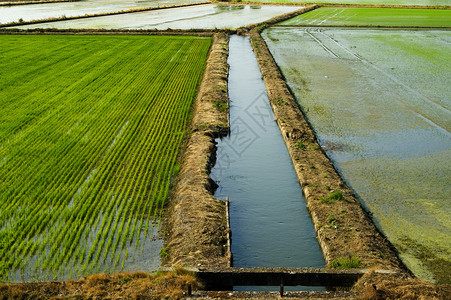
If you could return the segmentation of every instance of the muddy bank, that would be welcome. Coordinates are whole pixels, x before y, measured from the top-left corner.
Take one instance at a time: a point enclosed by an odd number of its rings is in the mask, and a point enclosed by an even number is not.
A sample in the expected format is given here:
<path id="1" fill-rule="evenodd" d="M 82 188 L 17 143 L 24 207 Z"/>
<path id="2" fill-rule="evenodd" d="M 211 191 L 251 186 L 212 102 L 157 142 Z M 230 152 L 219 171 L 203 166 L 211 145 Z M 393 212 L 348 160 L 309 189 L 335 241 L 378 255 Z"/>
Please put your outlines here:
<path id="1" fill-rule="evenodd" d="M 16 34 L 31 35 L 33 34 L 38 35 L 42 34 L 69 35 L 81 35 L 85 34 L 94 35 L 159 35 L 163 36 L 172 35 L 193 36 L 212 37 L 215 33 L 222 32 L 232 32 L 234 31 L 222 30 L 215 30 L 217 29 L 207 30 L 203 29 L 197 30 L 186 30 L 176 29 L 178 30 L 170 29 L 166 30 L 148 29 L 56 29 L 48 28 L 44 29 L 40 28 L 34 29 L 10 29 L 0 28 L 0 33 L 5 35 L 10 34 Z"/>
<path id="2" fill-rule="evenodd" d="M 81 0 L 44 0 L 28 1 L 24 1 L 16 0 L 18 1 L 14 1 L 0 2 L 0 6 L 9 6 L 22 5 L 37 4 L 50 3 L 69 2 L 74 2 L 83 1 Z"/>
<path id="3" fill-rule="evenodd" d="M 298 10 L 288 13 L 280 15 L 260 23 L 255 24 L 251 24 L 247 26 L 246 27 L 247 30 L 250 30 L 256 27 L 257 27 L 261 30 L 271 25 L 277 24 L 278 23 L 295 17 L 313 10 L 319 8 L 319 6 L 317 5 L 309 5 L 311 6 L 304 7 Z"/>
<path id="4" fill-rule="evenodd" d="M 165 239 L 165 252 L 167 256 L 164 260 L 164 265 L 171 266 L 175 265 L 196 267 L 219 266 L 229 267 L 231 255 L 227 246 L 227 232 L 226 207 L 225 203 L 213 197 L 212 193 L 216 184 L 209 178 L 209 172 L 214 162 L 215 148 L 214 138 L 224 134 L 228 132 L 228 108 L 227 85 L 228 68 L 227 64 L 228 46 L 228 34 L 221 33 L 215 35 L 201 86 L 196 100 L 192 125 L 192 133 L 183 157 L 181 169 L 175 191 L 170 203 L 169 216 L 167 222 L 168 232 Z"/>
<path id="5" fill-rule="evenodd" d="M 327 263 L 329 267 L 337 267 L 349 265 L 353 267 L 366 267 L 375 266 L 382 268 L 406 270 L 390 243 L 378 231 L 349 188 L 341 178 L 326 155 L 317 142 L 314 134 L 286 84 L 264 41 L 257 30 L 253 29 L 251 33 L 251 42 L 257 57 L 274 114 L 291 157 L 300 183 L 306 198 L 308 208 L 313 220 L 319 241 Z"/>

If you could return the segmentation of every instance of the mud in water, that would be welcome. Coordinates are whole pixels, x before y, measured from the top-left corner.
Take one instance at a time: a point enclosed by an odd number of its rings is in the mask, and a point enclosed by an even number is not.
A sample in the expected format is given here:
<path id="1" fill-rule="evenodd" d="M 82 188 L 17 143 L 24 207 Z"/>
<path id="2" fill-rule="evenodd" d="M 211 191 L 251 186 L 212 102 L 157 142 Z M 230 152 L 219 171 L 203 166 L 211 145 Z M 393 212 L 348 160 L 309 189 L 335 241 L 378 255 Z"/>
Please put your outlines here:
<path id="1" fill-rule="evenodd" d="M 441 282 L 450 282 L 449 274 L 444 274 L 440 270 L 449 268 L 451 264 L 450 216 L 451 174 L 451 96 L 449 72 L 451 57 L 448 51 L 451 35 L 448 31 L 308 29 L 273 28 L 264 32 L 264 38 L 304 111 L 315 129 L 320 142 L 344 177 L 374 215 L 379 226 L 398 250 L 404 261 L 413 272 L 420 277 Z"/>
<path id="2" fill-rule="evenodd" d="M 154 29 L 165 30 L 169 28 L 174 29 L 233 29 L 245 26 L 249 24 L 262 22 L 278 15 L 294 11 L 303 7 L 295 6 L 269 6 L 247 5 L 203 5 L 199 6 L 175 8 L 109 16 L 97 17 L 85 19 L 63 21 L 16 27 L 22 29 L 35 28 L 82 29 L 90 28 L 99 29 Z"/>
<path id="3" fill-rule="evenodd" d="M 286 148 L 270 107 L 258 65 L 249 42 L 249 37 L 232 36 L 230 42 L 229 63 L 230 67 L 229 82 L 230 112 L 230 135 L 218 141 L 217 160 L 211 176 L 219 186 L 214 196 L 221 199 L 230 198 L 230 217 L 232 236 L 233 267 L 324 267 L 325 262 L 317 240 L 310 216 L 307 211 L 305 201 Z"/>
<path id="4" fill-rule="evenodd" d="M 85 1 L 58 3 L 48 3 L 13 6 L 0 6 L 0 23 L 4 23 L 17 22 L 20 18 L 24 21 L 39 20 L 43 19 L 56 18 L 64 16 L 69 17 L 78 16 L 82 16 L 86 14 L 93 14 L 117 12 L 123 10 L 136 9 L 177 5 L 187 3 L 195 3 L 204 2 L 201 0 L 167 0 L 147 1 L 133 0 L 129 1 L 115 0 L 97 0 L 93 1 Z"/>

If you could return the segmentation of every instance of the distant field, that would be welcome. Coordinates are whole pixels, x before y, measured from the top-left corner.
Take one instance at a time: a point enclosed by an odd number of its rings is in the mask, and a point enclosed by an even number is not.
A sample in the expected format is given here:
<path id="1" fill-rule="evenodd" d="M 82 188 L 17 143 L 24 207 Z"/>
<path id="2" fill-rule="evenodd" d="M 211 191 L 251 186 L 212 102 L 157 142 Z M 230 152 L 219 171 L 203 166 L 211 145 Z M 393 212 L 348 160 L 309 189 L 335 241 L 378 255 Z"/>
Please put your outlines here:
<path id="1" fill-rule="evenodd" d="M 281 23 L 278 25 L 363 25 L 386 26 L 451 26 L 451 10 L 425 9 L 406 9 L 384 8 L 354 8 L 332 7 L 322 7 L 312 11 Z"/>
<path id="2" fill-rule="evenodd" d="M 356 4 L 379 5 L 418 5 L 433 6 L 442 5 L 449 6 L 450 4 L 449 0 L 356 0 L 358 1 L 352 0 L 317 0 L 319 1 L 311 0 L 248 0 L 251 2 L 256 2 L 279 3 L 317 3 L 340 4 Z"/>
<path id="3" fill-rule="evenodd" d="M 139 259 L 141 246 L 150 244 L 153 222 L 157 222 L 169 190 L 172 175 L 178 170 L 176 159 L 190 119 L 190 111 L 205 65 L 211 39 L 195 37 L 95 36 L 0 36 L 1 49 L 0 60 L 0 192 L 0 276 L 2 280 L 44 280 L 74 277 L 93 272 L 116 271 Z M 151 251 L 159 251 L 144 247 L 144 256 Z M 150 268 L 148 261 L 139 267 Z"/>

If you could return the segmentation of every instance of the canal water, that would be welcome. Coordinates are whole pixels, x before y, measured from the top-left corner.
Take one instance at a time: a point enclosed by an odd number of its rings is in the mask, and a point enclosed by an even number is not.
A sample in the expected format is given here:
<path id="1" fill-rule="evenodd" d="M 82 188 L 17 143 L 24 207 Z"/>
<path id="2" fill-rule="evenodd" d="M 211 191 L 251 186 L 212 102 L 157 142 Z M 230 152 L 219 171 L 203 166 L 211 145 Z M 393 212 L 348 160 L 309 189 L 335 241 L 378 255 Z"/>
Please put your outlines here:
<path id="1" fill-rule="evenodd" d="M 230 120 L 231 131 L 229 136 L 217 140 L 217 162 L 210 175 L 219 186 L 214 196 L 222 200 L 229 196 L 230 206 L 230 223 L 232 234 L 233 267 L 324 267 L 325 263 L 306 204 L 291 161 L 272 112 L 258 65 L 248 37 L 231 36 L 229 58 L 230 71 L 229 76 Z"/>

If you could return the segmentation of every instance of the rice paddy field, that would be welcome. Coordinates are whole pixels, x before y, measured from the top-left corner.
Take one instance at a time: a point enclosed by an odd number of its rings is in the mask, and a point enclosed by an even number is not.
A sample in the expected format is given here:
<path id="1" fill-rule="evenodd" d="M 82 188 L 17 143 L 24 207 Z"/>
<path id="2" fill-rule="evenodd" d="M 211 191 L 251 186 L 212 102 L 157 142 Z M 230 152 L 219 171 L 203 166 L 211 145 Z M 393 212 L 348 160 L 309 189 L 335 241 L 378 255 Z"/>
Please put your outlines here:
<path id="1" fill-rule="evenodd" d="M 158 268 L 161 243 L 154 235 L 174 175 L 179 168 L 176 160 L 190 121 L 192 104 L 204 70 L 211 39 L 198 37 L 106 36 L 60 36 L 56 35 L 18 36 L 0 35 L 0 104 L 0 277 L 2 281 L 66 279 L 94 273 Z"/>
<path id="2" fill-rule="evenodd" d="M 20 18 L 24 21 L 39 20 L 51 18 L 82 16 L 86 14 L 92 14 L 118 12 L 123 10 L 149 8 L 165 6 L 171 6 L 189 3 L 194 3 L 205 2 L 201 0 L 131 0 L 127 1 L 115 0 L 88 0 L 86 1 L 48 3 L 23 5 L 7 6 L 0 6 L 0 23 L 4 23 L 17 22 Z"/>
<path id="3" fill-rule="evenodd" d="M 248 5 L 211 5 L 213 4 L 190 7 L 184 7 L 127 14 L 107 16 L 95 17 L 87 19 L 82 19 L 53 22 L 21 26 L 16 27 L 23 29 L 42 28 L 75 29 L 154 29 L 165 30 L 169 28 L 174 29 L 232 29 L 242 27 L 249 24 L 262 22 L 279 15 L 300 9 L 303 6 L 270 6 Z"/>
<path id="4" fill-rule="evenodd" d="M 451 79 L 449 72 L 451 65 L 450 45 L 451 35 L 450 31 L 416 30 L 374 30 L 366 29 L 273 27 L 264 31 L 263 35 L 273 55 L 317 134 L 319 140 L 345 179 L 372 213 L 379 226 L 398 250 L 405 263 L 417 275 L 423 278 L 440 282 L 450 282 L 451 254 L 450 223 L 451 167 Z"/>
<path id="5" fill-rule="evenodd" d="M 279 3 L 314 3 L 337 4 L 355 4 L 378 5 L 410 5 L 439 6 L 441 5 L 445 6 L 449 6 L 450 4 L 448 0 L 357 0 L 359 1 L 351 0 L 301 0 L 256 0 L 248 0 L 251 2 Z"/>
<path id="6" fill-rule="evenodd" d="M 451 26 L 451 10 L 439 9 L 411 9 L 389 8 L 368 8 L 334 7 L 323 7 L 280 23 L 280 25 L 324 25 L 347 26 L 351 25 L 370 26 L 413 26 L 430 27 Z"/>

